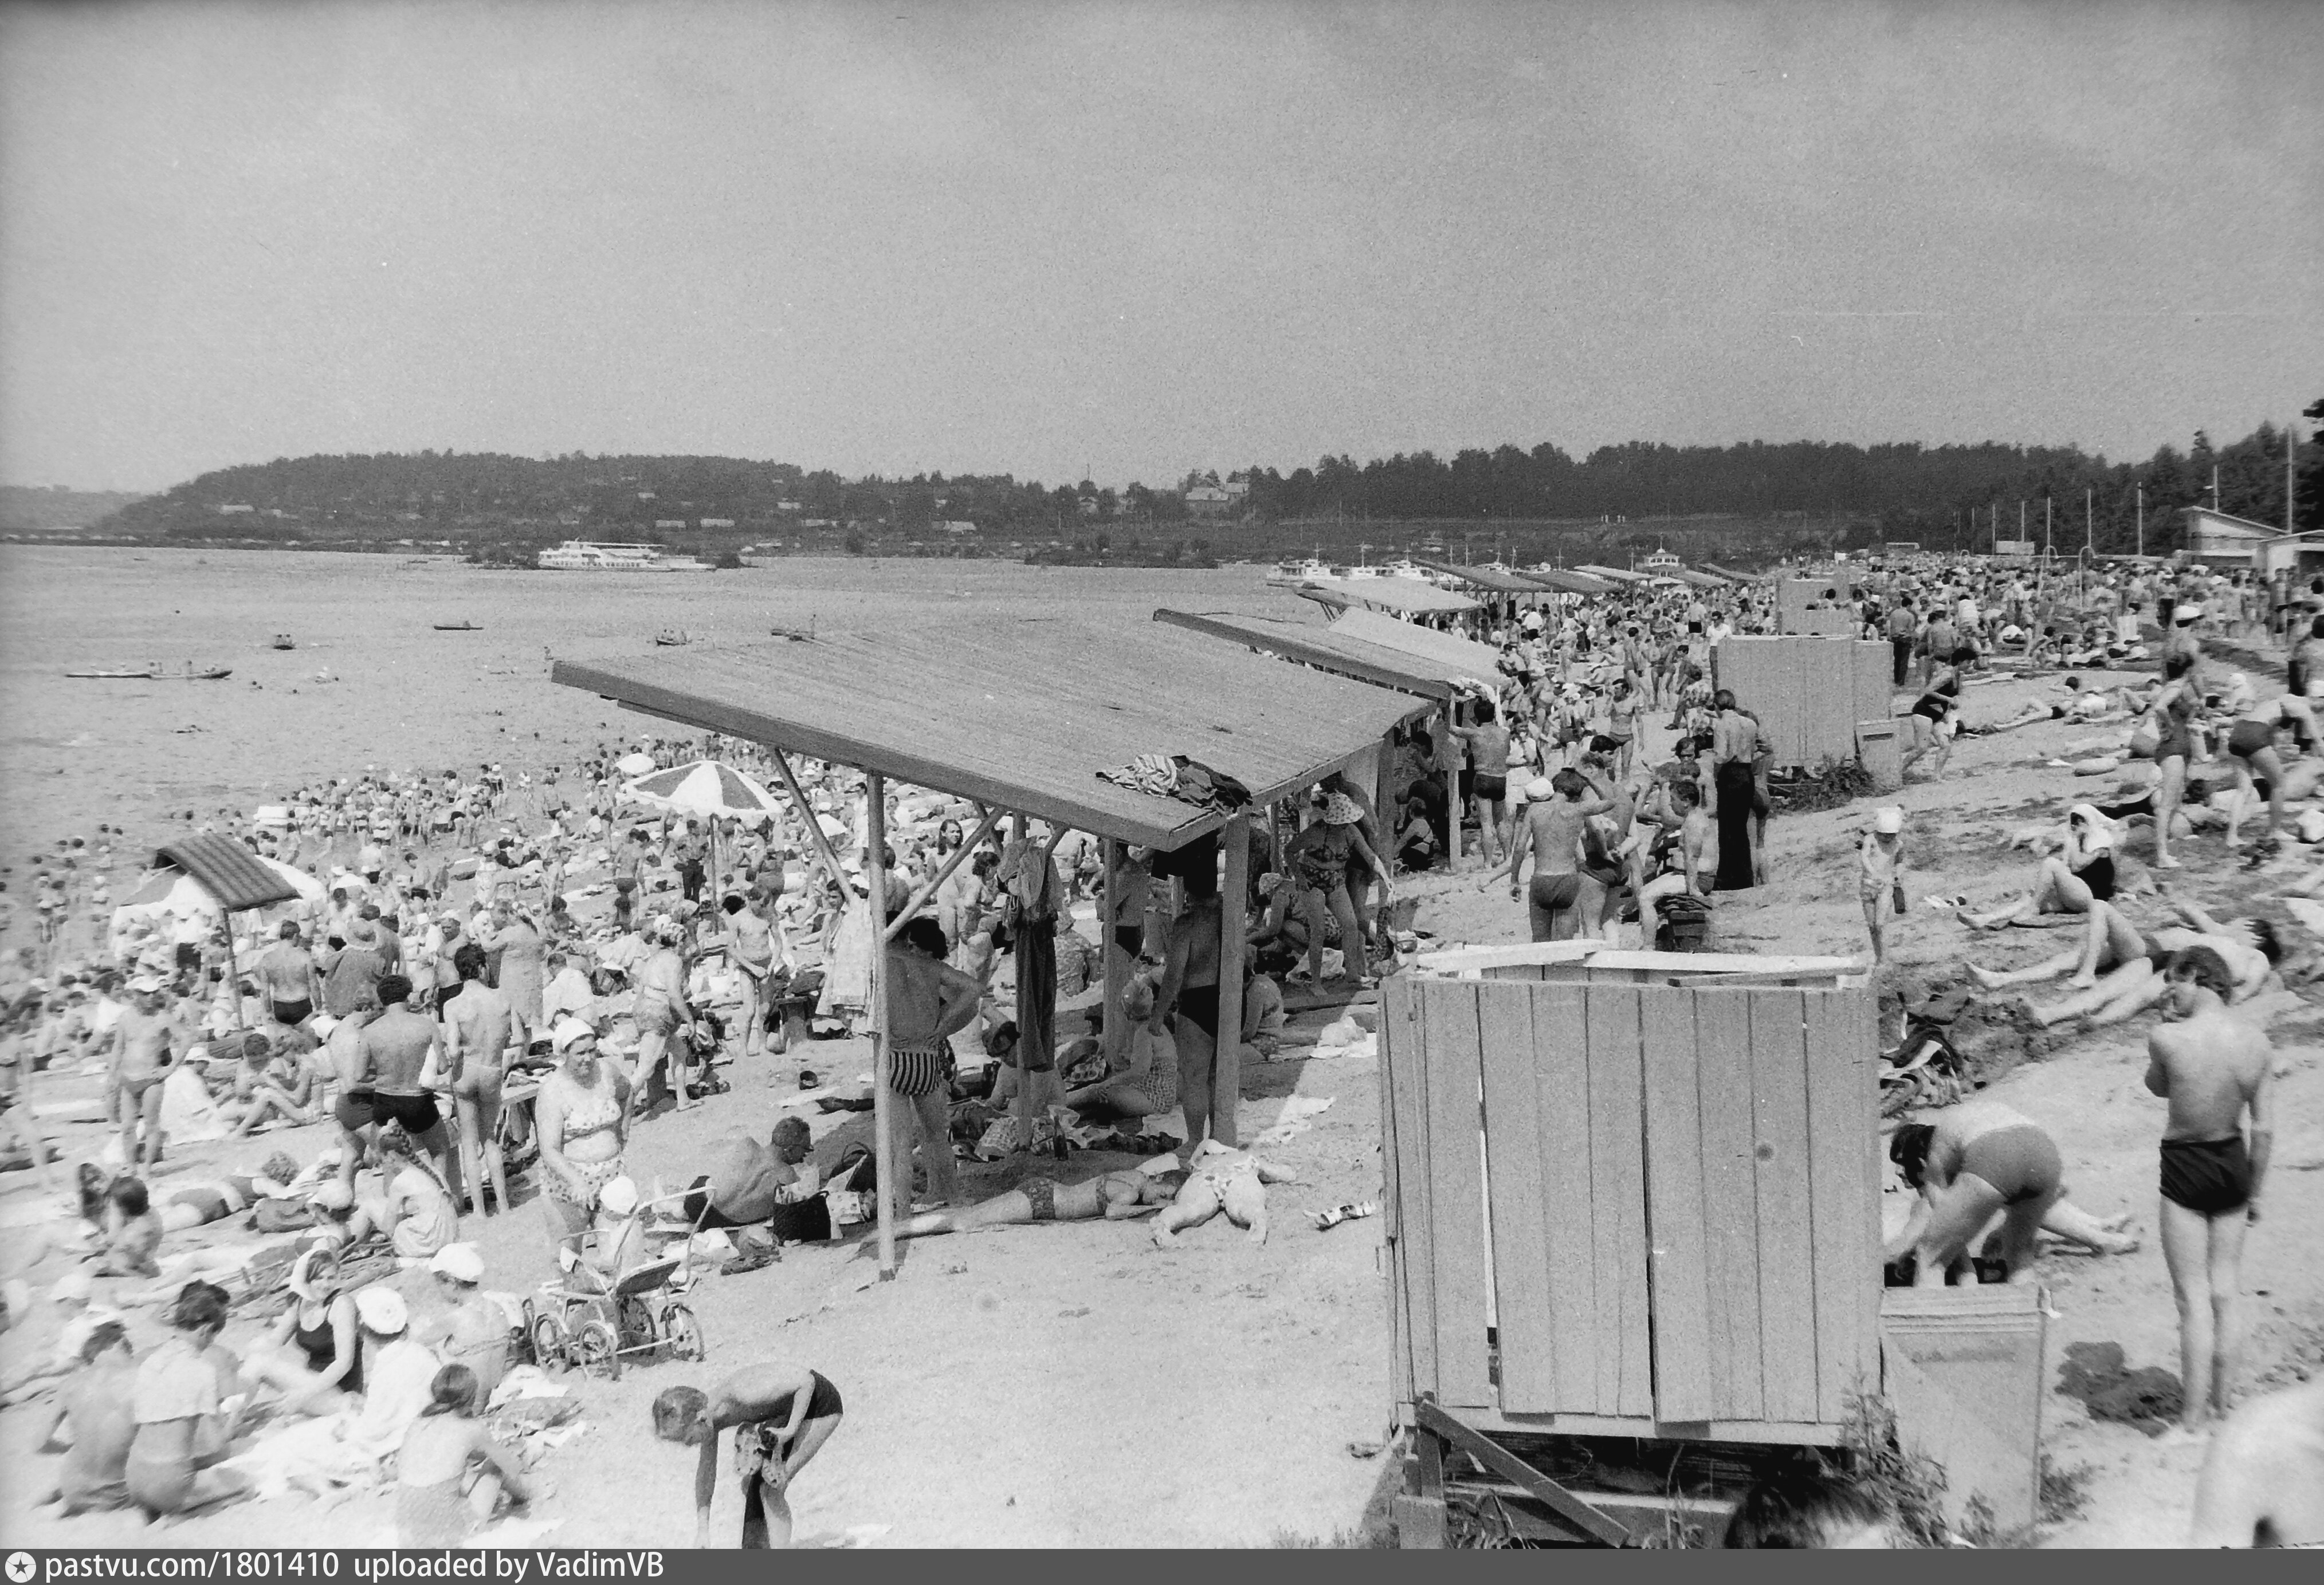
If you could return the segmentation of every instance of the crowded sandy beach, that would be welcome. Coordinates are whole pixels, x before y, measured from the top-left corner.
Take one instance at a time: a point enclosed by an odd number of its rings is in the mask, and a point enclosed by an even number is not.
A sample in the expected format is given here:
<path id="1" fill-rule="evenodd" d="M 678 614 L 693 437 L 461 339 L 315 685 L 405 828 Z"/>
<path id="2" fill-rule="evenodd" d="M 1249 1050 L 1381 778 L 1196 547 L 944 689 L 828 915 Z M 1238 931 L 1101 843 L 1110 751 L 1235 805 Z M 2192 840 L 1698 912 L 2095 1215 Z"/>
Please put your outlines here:
<path id="1" fill-rule="evenodd" d="M 2315 596 L 2288 582 L 2135 566 L 2052 584 L 1978 558 L 1821 570 L 1851 633 L 1877 633 L 1904 742 L 1901 790 L 1787 814 L 1750 705 L 1705 687 L 1717 648 L 1781 626 L 1775 580 L 1480 601 L 1443 626 L 1498 657 L 1443 717 L 1417 714 L 1384 769 L 1308 788 L 1250 857 L 1240 929 L 1251 963 L 1233 1116 L 1188 1107 L 1213 1077 L 1186 930 L 1219 886 L 1166 855 L 1102 844 L 908 786 L 885 800 L 895 982 L 920 994 L 942 1068 L 924 1081 L 895 1066 L 897 1274 L 880 1282 L 872 1197 L 853 1188 L 869 1132 L 864 780 L 842 768 L 620 714 L 530 667 L 364 665 L 364 650 L 446 651 L 417 619 L 497 577 L 540 591 L 557 576 L 417 570 L 333 651 L 197 696 L 157 683 L 81 710 L 78 751 L 124 771 L 67 798 L 26 789 L 56 834 L 7 866 L 14 1171 L 8 1175 L 10 1457 L 46 1475 L 13 1491 L 9 1534 L 32 1544 L 438 1543 L 454 1534 L 569 1545 L 688 1541 L 699 1423 L 766 1426 L 794 1462 L 761 1501 L 721 1474 L 699 1543 L 944 1544 L 965 1540 L 951 1512 L 881 1494 L 890 1464 L 943 1462 L 1003 1511 L 986 1540 L 1102 1544 L 1095 1518 L 945 1449 L 993 1414 L 1054 1415 L 1062 1360 L 1097 1405 L 1167 1386 L 1170 1353 L 1237 1314 L 1221 1387 L 1284 1426 L 1261 1498 L 1199 1424 L 1146 1433 L 1190 1497 L 1139 1519 L 1140 1540 L 1234 1544 L 1380 1528 L 1390 1403 L 1379 1273 L 1379 980 L 1439 951 L 1526 940 L 1669 947 L 1855 962 L 1883 1008 L 1885 1214 L 1891 1265 L 2043 1286 L 2055 1360 L 2096 1344 L 2173 1387 L 2100 1414 L 2052 1393 L 2043 1451 L 2080 1497 L 2044 1539 L 2182 1540 L 2228 1425 L 2292 1396 L 2318 1356 L 2307 1176 L 2318 1100 L 2302 1044 L 2314 952 L 2300 643 Z M 2233 1253 L 2189 1263 L 2152 1180 L 2169 1103 L 2148 1092 L 2190 1027 L 2256 1056 L 2240 1094 Z M 217 651 L 239 619 L 204 596 L 312 574 L 304 558 L 14 551 L 12 588 L 115 569 L 125 625 L 183 611 L 194 648 Z M 218 1457 L 162 1479 L 124 1438 L 105 1467 L 77 1430 L 167 1359 L 217 1360 Z M 1009 574 L 967 592 L 949 567 L 795 567 L 746 573 L 716 597 L 764 609 L 807 600 L 977 603 L 980 621 L 1007 620 Z M 318 723 L 386 702 L 438 735 L 442 762 L 317 765 Z M 231 921 L 157 853 L 234 845 L 291 894 Z M 1028 896 L 1056 917 L 1049 1062 L 1025 1051 L 1017 963 Z M 189 724 L 290 774 L 189 797 L 161 739 Z M 1250 567 L 1200 576 L 1176 603 L 1280 618 L 1293 593 Z M 1150 613 L 1155 592 L 1096 573 L 1041 576 L 1043 596 Z M 2173 1293 L 2218 1281 L 2224 1341 L 2182 1338 Z M 403 1472 L 466 1467 L 474 1509 L 430 1508 Z M 1111 1408 L 1045 1425 L 1052 1441 L 1112 1436 Z M 556 585 L 564 625 L 627 593 Z M 16 678 L 59 639 L 11 624 Z M 1898 1040 L 1907 1016 L 1944 1036 L 1932 1064 Z M 2190 753 L 2139 738 L 2183 714 Z M 2181 1387 L 2217 1350 L 2210 1404 Z M 646 1272 L 630 1304 L 587 1297 Z M 1445 788 L 1465 795 L 1456 863 Z"/>
<path id="2" fill-rule="evenodd" d="M 1778 5 L 865 8 L 343 3 L 323 7 L 0 7 L 0 1469 L 10 1579 L 124 1550 L 242 1557 L 237 1571 L 458 1572 L 486 1551 L 554 1572 L 682 1572 L 726 1550 L 2315 1547 L 2324 1522 L 2324 438 L 2319 10 L 2253 1 L 1804 11 Z"/>

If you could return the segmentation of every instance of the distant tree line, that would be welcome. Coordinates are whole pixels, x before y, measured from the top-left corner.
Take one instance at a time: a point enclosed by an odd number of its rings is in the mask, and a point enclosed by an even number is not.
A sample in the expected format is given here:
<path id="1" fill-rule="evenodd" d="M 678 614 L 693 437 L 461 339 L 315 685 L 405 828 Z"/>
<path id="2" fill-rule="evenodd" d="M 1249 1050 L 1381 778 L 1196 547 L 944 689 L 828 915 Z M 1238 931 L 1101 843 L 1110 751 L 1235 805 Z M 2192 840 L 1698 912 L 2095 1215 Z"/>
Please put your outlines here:
<path id="1" fill-rule="evenodd" d="M 2175 546 L 2181 507 L 2212 501 L 2223 511 L 2272 524 L 2283 521 L 2285 433 L 2267 423 L 2221 447 L 2199 431 L 2185 450 L 2165 445 L 2143 462 L 2119 462 L 2071 447 L 1752 442 L 1720 447 L 1632 442 L 1598 448 L 1578 461 L 1553 444 L 1400 454 L 1360 464 L 1343 455 L 1284 473 L 1265 465 L 1226 475 L 1236 516 L 1253 525 L 1430 525 L 1440 540 L 1509 528 L 1733 518 L 1854 522 L 1858 539 L 1913 539 L 1932 547 L 1978 546 L 2016 531 L 2020 501 L 2037 535 L 2047 500 L 2061 550 L 2080 545 L 2087 491 L 2098 549 L 2128 550 L 2135 541 L 2142 492 L 2149 550 Z M 1191 471 L 1177 486 L 1056 484 L 982 475 L 844 477 L 831 471 L 718 456 L 568 455 L 553 458 L 430 451 L 413 454 L 317 456 L 222 469 L 121 507 L 94 526 L 111 532 L 277 540 L 404 538 L 531 545 L 569 536 L 669 541 L 673 521 L 698 539 L 703 519 L 731 522 L 736 543 L 823 526 L 860 553 L 871 538 L 943 538 L 951 523 L 1105 557 L 1099 523 L 1133 531 L 1188 520 L 1187 490 L 1222 483 L 1216 472 Z M 2309 440 L 2300 449 L 2299 526 L 2324 529 L 2324 446 Z M 2324 401 L 2304 415 L 2324 422 Z"/>

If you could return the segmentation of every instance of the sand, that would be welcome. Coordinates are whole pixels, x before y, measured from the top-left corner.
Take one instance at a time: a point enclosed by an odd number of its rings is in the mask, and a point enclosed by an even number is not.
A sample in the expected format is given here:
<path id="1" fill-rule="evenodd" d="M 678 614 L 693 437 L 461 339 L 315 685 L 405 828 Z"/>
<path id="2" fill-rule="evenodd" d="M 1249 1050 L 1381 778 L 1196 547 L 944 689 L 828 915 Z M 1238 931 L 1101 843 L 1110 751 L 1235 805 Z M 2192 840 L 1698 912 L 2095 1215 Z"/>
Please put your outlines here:
<path id="1" fill-rule="evenodd" d="M 711 1354 L 702 1366 L 654 1365 L 583 1388 L 590 1433 L 550 1456 L 552 1544 L 664 1544 L 690 1538 L 689 1458 L 645 1439 L 651 1395 L 752 1358 L 791 1357 L 825 1370 L 847 1395 L 848 1420 L 794 1492 L 802 1541 L 877 1545 L 1256 1545 L 1281 1534 L 1326 1538 L 1357 1525 L 1383 1470 L 1348 1449 L 1380 1438 L 1390 1413 L 1379 1220 L 1314 1230 L 1305 1212 L 1379 1196 L 1376 1063 L 1358 1056 L 1246 1067 L 1246 1129 L 1265 1126 L 1292 1093 L 1334 1099 L 1308 1130 L 1274 1151 L 1303 1181 L 1272 1191 L 1277 1234 L 1263 1250 L 1216 1222 L 1161 1254 L 1137 1224 L 1049 1227 L 911 1245 L 895 1282 L 872 1283 L 870 1263 L 843 1250 L 798 1251 L 761 1274 L 709 1281 L 695 1300 Z M 1284 612 L 1258 567 L 1199 573 L 1050 571 L 982 563 L 797 562 L 738 574 L 622 577 L 493 573 L 368 557 L 6 548 L 6 855 L 115 814 L 143 840 L 170 807 L 247 806 L 313 776 L 416 763 L 535 761 L 642 723 L 545 680 L 544 653 L 634 652 L 664 625 L 717 640 L 878 608 L 969 613 L 1058 604 L 1141 621 L 1155 604 Z M 2098 1038 L 2066 1038 L 1998 1079 L 1993 1092 L 2057 1133 L 2077 1203 L 2102 1215 L 2129 1210 L 2145 1243 L 2129 1257 L 2050 1256 L 2052 1373 L 2071 1342 L 2119 1342 L 2131 1366 L 2177 1367 L 2175 1318 L 2154 1225 L 2153 1154 L 2163 1106 L 2143 1091 L 2144 1020 Z M 1933 889 L 1997 902 L 2031 872 L 2006 834 L 2090 789 L 2043 763 L 2087 730 L 2046 726 L 1961 742 L 1944 781 L 1907 787 L 1914 912 L 1891 933 L 1899 973 L 1933 981 L 1968 954 L 2003 967 L 2057 950 L 2052 931 L 1978 935 L 1916 900 Z M 2246 1380 L 2286 1381 L 2324 1361 L 2324 1091 L 2306 1004 L 2281 998 L 2278 1164 L 2246 1258 L 2253 1332 Z M 2043 1400 L 2048 1453 L 2060 1469 L 2086 1470 L 2084 1515 L 2046 1532 L 2048 1545 L 2169 1545 L 2185 1534 L 2200 1449 L 2163 1445 L 2052 1391 Z M 1852 865 L 1865 805 L 1775 823 L 1772 887 L 1720 901 L 1714 941 L 1724 950 L 1849 954 L 1863 947 Z M 0 1491 L 0 1543 L 28 1545 L 350 1544 L 385 1538 L 388 1503 L 365 1497 L 330 1511 L 291 1498 L 150 1530 L 116 1515 L 61 1521 L 25 1506 L 32 1479 Z M 795 1083 L 798 1054 L 734 1069 L 735 1092 L 702 1112 L 645 1123 L 631 1153 L 639 1172 L 680 1183 L 704 1142 L 732 1128 L 762 1132 Z M 1471 871 L 1415 880 L 1421 926 L 1444 944 L 1522 939 L 1524 916 Z M 469 1223 L 499 1285 L 521 1288 L 542 1271 L 549 1245 L 534 1210 Z M 234 663 L 227 684 L 66 684 L 67 663 L 144 660 Z M 2222 862 L 2217 837 L 2195 841 L 2178 887 L 2209 906 L 2241 911 L 2273 887 Z M 315 1131 L 187 1151 L 188 1168 L 319 1146 Z M 53 1468 L 30 1454 L 32 1414 L 0 1415 L 0 1456 L 14 1472 Z M 2034 686 L 2007 682 L 1970 690 L 1971 721 L 2007 717 Z M 868 1066 L 862 1048 L 816 1042 L 803 1060 L 843 1076 Z M 22 1173 L 0 1175 L 0 1228 L 32 1191 Z M 1021 1163 L 973 1169 L 972 1192 L 992 1192 L 1025 1171 Z M 723 1482 L 715 1531 L 731 1536 L 738 1504 Z M 433 634 L 430 620 L 483 622 L 481 634 Z M 282 629 L 302 644 L 288 655 L 256 648 Z"/>

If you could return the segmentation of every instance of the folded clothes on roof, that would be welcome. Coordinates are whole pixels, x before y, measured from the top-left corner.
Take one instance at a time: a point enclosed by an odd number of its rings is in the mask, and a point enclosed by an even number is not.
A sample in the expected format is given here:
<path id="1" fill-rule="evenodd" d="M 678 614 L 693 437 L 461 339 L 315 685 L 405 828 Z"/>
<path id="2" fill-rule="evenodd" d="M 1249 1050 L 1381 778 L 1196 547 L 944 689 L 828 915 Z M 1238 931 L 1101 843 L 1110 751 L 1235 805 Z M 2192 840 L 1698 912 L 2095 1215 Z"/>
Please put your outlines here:
<path id="1" fill-rule="evenodd" d="M 1231 813 L 1251 803 L 1249 788 L 1236 779 L 1183 755 L 1141 754 L 1126 768 L 1096 772 L 1099 778 L 1155 796 L 1168 797 L 1202 807 Z"/>

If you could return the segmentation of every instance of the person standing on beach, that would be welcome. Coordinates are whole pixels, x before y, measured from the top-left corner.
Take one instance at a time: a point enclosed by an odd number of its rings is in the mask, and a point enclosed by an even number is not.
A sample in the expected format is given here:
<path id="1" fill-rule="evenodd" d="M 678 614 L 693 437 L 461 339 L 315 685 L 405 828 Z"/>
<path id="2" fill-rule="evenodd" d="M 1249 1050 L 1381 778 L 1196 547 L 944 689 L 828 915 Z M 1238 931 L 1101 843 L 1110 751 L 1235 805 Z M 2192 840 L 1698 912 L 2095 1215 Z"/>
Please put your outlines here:
<path id="1" fill-rule="evenodd" d="M 128 982 L 134 1001 L 113 1030 L 106 1091 L 114 1100 L 120 1131 L 123 1171 L 130 1171 L 140 1161 L 139 1131 L 142 1122 L 143 1136 L 143 1164 L 149 1170 L 161 1162 L 163 1141 L 161 1127 L 162 1083 L 173 1058 L 180 1058 L 194 1042 L 173 1014 L 164 1011 L 165 997 L 160 981 L 143 974 Z"/>
<path id="2" fill-rule="evenodd" d="M 474 943 L 463 945 L 455 957 L 464 987 L 442 1014 L 443 1043 L 452 1092 L 463 1176 L 476 1186 L 478 1211 L 483 1211 L 483 1191 L 488 1181 L 499 1209 L 506 1211 L 510 1204 L 498 1130 L 505 1064 L 516 1022 L 507 993 L 481 981 L 486 961 L 484 950 Z"/>
<path id="3" fill-rule="evenodd" d="M 881 969 L 888 1008 L 889 1087 L 898 1102 L 890 1109 L 892 1180 L 881 1182 L 880 1192 L 890 1196 L 899 1221 L 911 1214 L 911 1136 L 917 1121 L 930 1202 L 949 1206 L 958 1193 L 949 1132 L 948 1038 L 975 1018 L 981 991 L 977 981 L 945 963 L 950 945 L 933 920 L 921 917 L 909 921 L 886 952 Z"/>
<path id="4" fill-rule="evenodd" d="M 275 1023 L 296 1027 L 309 1018 L 322 1000 L 322 978 L 302 941 L 300 926 L 295 921 L 284 920 L 278 928 L 278 943 L 259 957 L 255 966 Z"/>
<path id="5" fill-rule="evenodd" d="M 458 1152 L 453 1148 L 432 1089 L 441 1065 L 439 1025 L 407 1007 L 411 981 L 401 975 L 389 975 L 378 986 L 379 1014 L 362 1032 L 364 1064 L 373 1076 L 372 1114 L 379 1125 L 395 1122 L 432 1157 L 456 1206 L 462 1202 L 463 1182 Z"/>
<path id="6" fill-rule="evenodd" d="M 1900 806 L 1887 806 L 1877 811 L 1871 828 L 1865 833 L 1859 849 L 1859 895 L 1864 908 L 1875 963 L 1885 963 L 1884 920 L 1890 907 L 1900 916 L 1906 911 L 1902 875 L 1905 862 L 1902 837 L 1904 816 Z"/>
<path id="7" fill-rule="evenodd" d="M 2162 1233 L 2181 1322 L 2183 1398 L 2182 1430 L 2201 1433 L 2231 1388 L 2238 1355 L 2240 1259 L 2247 1229 L 2259 1218 L 2259 1198 L 2272 1146 L 2273 1046 L 2263 1033 L 2227 1011 L 2236 978 L 2220 954 L 2196 945 L 2175 952 L 2166 971 L 2165 1022 L 2150 1035 L 2146 1088 L 2171 1103 L 2161 1147 Z"/>

